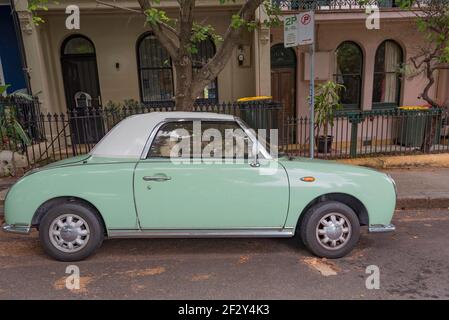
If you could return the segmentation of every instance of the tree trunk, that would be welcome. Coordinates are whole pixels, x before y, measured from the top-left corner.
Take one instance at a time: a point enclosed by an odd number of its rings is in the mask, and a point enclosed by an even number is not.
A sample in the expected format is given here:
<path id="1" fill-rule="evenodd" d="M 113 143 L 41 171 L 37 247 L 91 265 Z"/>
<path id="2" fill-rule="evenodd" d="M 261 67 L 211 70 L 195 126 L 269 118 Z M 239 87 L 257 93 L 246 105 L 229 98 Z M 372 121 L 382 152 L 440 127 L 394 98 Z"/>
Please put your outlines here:
<path id="1" fill-rule="evenodd" d="M 433 114 L 429 120 L 426 119 L 426 123 L 425 128 L 423 142 L 420 150 L 424 153 L 428 153 L 430 152 L 435 140 L 436 129 L 437 123 L 437 116 Z M 435 69 L 431 67 L 431 63 L 429 60 L 426 64 L 426 75 L 428 82 L 424 89 L 422 94 L 422 98 L 427 102 L 428 102 L 431 107 L 436 107 L 436 108 L 440 107 L 434 99 L 430 98 L 429 94 L 430 88 L 434 85 L 435 81 L 433 74 Z"/>
<path id="2" fill-rule="evenodd" d="M 427 61 L 426 64 L 426 77 L 428 81 L 427 85 L 425 87 L 421 96 L 427 103 L 433 107 L 438 107 L 438 105 L 436 101 L 429 96 L 429 92 L 431 88 L 434 84 L 435 83 L 435 79 L 433 74 L 435 70 L 431 65 L 431 61 Z"/>
<path id="3" fill-rule="evenodd" d="M 193 74 L 192 65 L 190 60 L 187 56 L 183 56 L 180 60 L 174 61 L 174 65 L 176 73 L 176 83 L 175 106 L 177 111 L 192 111 L 194 106 L 195 99 L 192 95 L 191 89 L 192 85 L 192 78 Z"/>
<path id="4" fill-rule="evenodd" d="M 426 122 L 424 135 L 423 142 L 421 147 L 421 151 L 424 153 L 430 153 L 430 152 L 435 140 L 438 116 L 437 115 L 433 115 L 432 114 L 431 119 L 426 119 L 427 121 Z"/>

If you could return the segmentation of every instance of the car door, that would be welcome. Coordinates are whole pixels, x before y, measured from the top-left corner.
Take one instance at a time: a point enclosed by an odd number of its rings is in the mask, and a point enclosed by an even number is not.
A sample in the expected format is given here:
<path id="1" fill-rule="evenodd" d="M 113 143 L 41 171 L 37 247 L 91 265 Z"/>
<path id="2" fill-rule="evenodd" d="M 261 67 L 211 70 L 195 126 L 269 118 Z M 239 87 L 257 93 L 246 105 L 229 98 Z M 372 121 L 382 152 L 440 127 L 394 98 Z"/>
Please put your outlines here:
<path id="1" fill-rule="evenodd" d="M 247 155 L 249 138 L 235 121 L 201 121 L 201 132 L 194 134 L 191 120 L 163 123 L 153 140 L 146 159 L 140 160 L 135 169 L 134 186 L 136 207 L 142 229 L 213 229 L 280 228 L 284 226 L 288 209 L 289 193 L 288 180 L 285 170 L 275 159 L 260 159 L 257 167 L 251 165 Z M 233 138 L 231 142 L 235 151 L 230 158 L 224 159 L 223 152 L 230 143 L 222 136 L 224 148 L 214 148 L 212 143 L 201 143 L 201 154 L 195 153 L 194 147 L 180 156 L 179 150 L 173 154 L 173 135 L 179 138 L 178 130 L 184 130 L 184 138 L 195 139 L 199 136 L 209 138 L 208 131 L 219 132 L 239 130 L 244 142 L 238 146 Z M 214 137 L 214 143 L 221 141 Z"/>

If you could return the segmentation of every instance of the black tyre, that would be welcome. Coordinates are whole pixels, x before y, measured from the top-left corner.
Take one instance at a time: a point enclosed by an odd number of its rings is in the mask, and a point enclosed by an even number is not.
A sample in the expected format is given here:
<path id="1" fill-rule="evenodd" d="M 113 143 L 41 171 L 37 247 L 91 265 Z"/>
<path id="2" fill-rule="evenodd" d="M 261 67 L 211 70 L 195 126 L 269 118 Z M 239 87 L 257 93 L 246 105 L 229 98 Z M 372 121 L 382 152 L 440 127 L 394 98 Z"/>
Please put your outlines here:
<path id="1" fill-rule="evenodd" d="M 44 250 L 47 254 L 55 259 L 62 261 L 77 261 L 85 259 L 101 246 L 104 238 L 104 230 L 101 222 L 95 211 L 85 204 L 73 201 L 74 202 L 66 202 L 55 206 L 49 209 L 42 219 L 39 225 L 39 236 Z"/>
<path id="2" fill-rule="evenodd" d="M 317 204 L 308 210 L 302 220 L 299 231 L 301 239 L 306 247 L 314 254 L 320 257 L 329 258 L 339 258 L 344 256 L 350 252 L 356 245 L 360 236 L 360 222 L 355 212 L 348 206 L 342 203 L 335 201 L 326 201 Z"/>

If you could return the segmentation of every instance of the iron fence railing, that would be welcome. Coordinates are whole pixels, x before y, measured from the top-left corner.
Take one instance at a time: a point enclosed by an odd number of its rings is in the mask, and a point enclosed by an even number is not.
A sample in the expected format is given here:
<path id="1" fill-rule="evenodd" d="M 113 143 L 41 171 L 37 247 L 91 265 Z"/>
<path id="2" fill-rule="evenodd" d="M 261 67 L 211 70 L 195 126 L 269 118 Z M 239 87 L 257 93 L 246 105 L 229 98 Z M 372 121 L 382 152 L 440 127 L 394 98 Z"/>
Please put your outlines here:
<path id="1" fill-rule="evenodd" d="M 319 158 L 350 158 L 368 156 L 449 152 L 449 117 L 447 113 L 439 109 L 419 110 L 405 110 L 394 109 L 390 110 L 379 110 L 352 112 L 341 112 L 336 114 L 332 125 L 327 123 L 327 130 L 315 126 L 314 130 L 315 148 L 315 156 Z M 301 156 L 308 157 L 310 153 L 309 145 L 310 141 L 310 122 L 308 117 L 295 118 L 291 117 L 286 119 L 283 130 L 285 139 L 281 144 L 281 151 L 291 156 Z M 423 148 L 426 135 L 430 135 L 432 130 L 434 132 L 432 142 L 428 150 Z"/>
<path id="2" fill-rule="evenodd" d="M 369 156 L 429 153 L 449 152 L 449 115 L 440 109 L 414 110 L 409 111 L 396 109 L 351 112 L 337 112 L 332 123 L 314 129 L 315 149 L 315 157 L 330 159 Z M 115 108 L 86 108 L 82 113 L 75 110 L 65 113 L 31 115 L 32 110 L 27 113 L 18 112 L 24 116 L 20 121 L 23 129 L 32 141 L 27 145 L 10 127 L 0 129 L 0 150 L 18 151 L 26 160 L 26 168 L 30 168 L 58 160 L 89 152 L 100 139 L 117 123 L 128 116 L 142 113 L 162 111 L 175 111 L 172 107 L 157 107 L 138 104 L 138 105 Z M 238 116 L 255 129 L 278 129 L 278 142 L 279 154 L 285 153 L 290 156 L 300 156 L 309 157 L 310 133 L 310 122 L 308 117 L 284 117 L 280 103 L 262 101 L 264 102 L 240 103 L 205 104 L 194 106 L 194 112 L 211 112 Z M 429 148 L 423 148 L 424 141 L 432 130 L 434 135 Z M 0 114 L 2 125 L 8 126 L 8 122 L 3 121 Z"/>
<path id="3" fill-rule="evenodd" d="M 66 113 L 40 114 L 36 116 L 26 118 L 26 121 L 20 121 L 23 131 L 27 133 L 32 142 L 27 144 L 14 132 L 15 128 L 11 126 L 4 130 L 0 130 L 0 149 L 5 150 L 17 151 L 25 156 L 28 168 L 42 165 L 54 161 L 89 152 L 100 139 L 117 123 L 127 117 L 132 115 L 153 112 L 171 112 L 176 110 L 171 106 L 151 106 L 140 103 L 132 106 L 101 108 L 103 107 L 88 107 L 81 110 L 74 109 Z M 232 103 L 210 104 L 205 103 L 194 105 L 193 112 L 209 112 L 234 115 L 240 117 L 252 127 L 258 129 L 278 129 L 282 123 L 282 109 L 279 103 L 264 101 L 262 102 Z M 38 134 L 33 134 L 37 126 L 39 129 Z M 4 124 L 8 126 L 8 120 Z"/>
<path id="4" fill-rule="evenodd" d="M 4 119 L 6 117 L 10 116 L 17 120 L 22 126 L 26 124 L 30 125 L 28 133 L 31 138 L 37 139 L 41 138 L 40 133 L 42 129 L 42 125 L 39 121 L 40 109 L 40 103 L 37 97 L 31 97 L 13 96 L 14 95 L 6 97 L 0 97 L 0 118 Z"/>
<path id="5" fill-rule="evenodd" d="M 319 11 L 332 10 L 340 10 L 363 9 L 368 6 L 372 7 L 385 8 L 400 8 L 401 0 L 272 0 L 280 9 L 284 11 L 297 10 L 315 10 Z M 425 5 L 427 0 L 415 1 L 414 6 Z"/>

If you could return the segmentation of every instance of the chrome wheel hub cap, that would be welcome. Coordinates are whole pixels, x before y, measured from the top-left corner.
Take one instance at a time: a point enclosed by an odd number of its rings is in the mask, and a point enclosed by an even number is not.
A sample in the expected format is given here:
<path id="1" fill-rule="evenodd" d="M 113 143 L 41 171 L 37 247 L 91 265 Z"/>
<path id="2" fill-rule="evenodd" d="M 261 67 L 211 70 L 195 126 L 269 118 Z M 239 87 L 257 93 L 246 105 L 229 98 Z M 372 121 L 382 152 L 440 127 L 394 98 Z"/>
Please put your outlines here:
<path id="1" fill-rule="evenodd" d="M 64 214 L 53 220 L 50 226 L 49 235 L 51 243 L 60 251 L 71 253 L 79 251 L 87 245 L 90 235 L 89 227 L 86 221 L 79 216 L 74 214 Z"/>
<path id="2" fill-rule="evenodd" d="M 318 241 L 320 245 L 326 249 L 331 250 L 336 250 L 342 248 L 347 242 L 350 238 L 351 234 L 351 225 L 348 219 L 343 215 L 339 213 L 329 213 L 322 218 L 319 222 L 316 229 L 316 236 Z"/>

